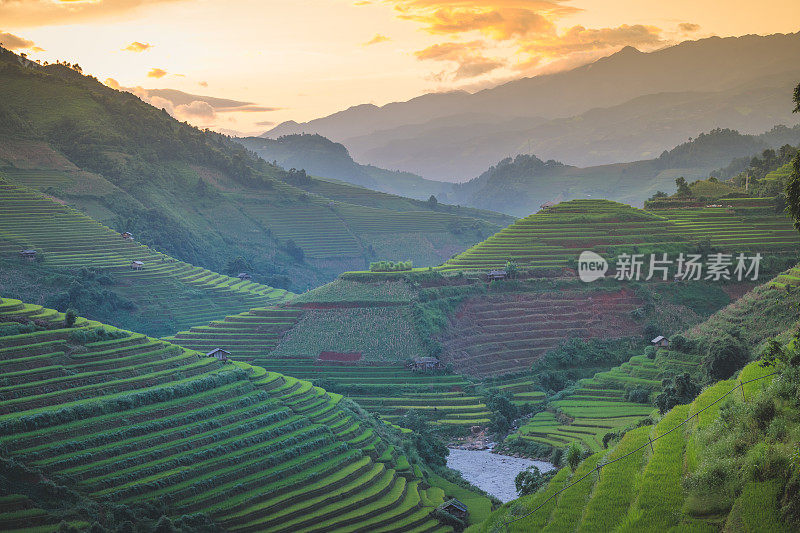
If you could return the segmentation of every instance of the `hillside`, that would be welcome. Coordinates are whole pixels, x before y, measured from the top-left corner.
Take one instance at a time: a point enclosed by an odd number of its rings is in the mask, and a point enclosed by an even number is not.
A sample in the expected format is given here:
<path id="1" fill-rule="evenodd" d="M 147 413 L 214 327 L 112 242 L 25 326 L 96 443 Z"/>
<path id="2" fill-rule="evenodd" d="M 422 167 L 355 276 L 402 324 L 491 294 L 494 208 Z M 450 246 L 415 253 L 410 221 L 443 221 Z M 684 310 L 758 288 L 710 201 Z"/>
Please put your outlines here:
<path id="1" fill-rule="evenodd" d="M 3 293 L 61 309 L 73 308 L 89 317 L 112 322 L 121 327 L 140 330 L 152 335 L 165 335 L 187 327 L 257 306 L 277 303 L 291 297 L 292 293 L 236 277 L 224 275 L 183 262 L 123 236 L 80 212 L 24 187 L 12 185 L 0 179 L 0 287 Z M 32 248 L 37 252 L 34 262 L 21 258 L 19 252 Z M 131 268 L 134 261 L 142 262 L 140 271 Z"/>
<path id="2" fill-rule="evenodd" d="M 384 106 L 362 105 L 302 124 L 285 123 L 264 134 L 267 138 L 296 133 L 317 133 L 345 145 L 356 160 L 385 168 L 406 170 L 431 179 L 459 182 L 477 174 L 510 154 L 525 153 L 528 146 L 543 159 L 556 159 L 573 165 L 590 166 L 651 158 L 701 132 L 722 126 L 753 134 L 764 131 L 777 124 L 797 124 L 787 104 L 800 73 L 795 60 L 800 50 L 800 34 L 716 38 L 688 41 L 646 54 L 627 46 L 609 57 L 563 72 L 516 80 L 471 94 L 464 92 L 429 94 Z"/>
<path id="3" fill-rule="evenodd" d="M 274 161 L 283 168 L 305 169 L 310 174 L 338 180 L 375 190 L 426 201 L 431 195 L 439 196 L 450 188 L 450 184 L 425 179 L 412 173 L 388 170 L 369 165 L 361 165 L 355 162 L 343 145 L 331 141 L 319 135 L 301 135 L 295 134 L 272 139 L 257 137 L 240 138 L 235 140 L 267 161 Z"/>
<path id="4" fill-rule="evenodd" d="M 3 49 L 0 54 L 0 174 L 12 184 L 29 186 L 82 211 L 119 232 L 129 231 L 144 243 L 179 259 L 215 271 L 236 275 L 246 269 L 256 281 L 299 291 L 330 280 L 343 270 L 364 268 L 372 259 L 414 260 L 418 265 L 435 265 L 498 229 L 498 220 L 510 221 L 510 217 L 474 210 L 460 216 L 455 206 L 434 206 L 341 183 L 335 185 L 335 199 L 305 189 L 332 187 L 301 172 L 291 172 L 268 163 L 229 138 L 184 124 L 126 92 L 116 91 L 62 64 L 22 66 L 17 56 Z"/>
<path id="5" fill-rule="evenodd" d="M 523 154 L 501 160 L 479 176 L 465 183 L 457 185 L 441 200 L 505 212 L 521 217 L 535 211 L 545 202 L 591 198 L 603 198 L 641 206 L 647 198 L 659 191 L 674 191 L 676 178 L 683 177 L 689 181 L 707 177 L 720 167 L 730 164 L 731 160 L 746 159 L 748 163 L 752 160 L 748 155 L 800 142 L 800 127 L 777 127 L 758 135 L 744 135 L 734 130 L 717 128 L 663 152 L 660 156 L 638 161 L 580 168 L 551 161 L 544 162 L 536 156 Z M 774 196 L 779 191 L 772 191 L 764 196 Z"/>
<path id="6" fill-rule="evenodd" d="M 116 526 L 125 519 L 144 525 L 162 515 L 200 525 L 209 520 L 228 531 L 398 531 L 451 532 L 430 514 L 446 495 L 444 490 L 428 485 L 418 458 L 404 456 L 399 431 L 362 414 L 356 405 L 310 383 L 239 362 L 222 362 L 176 345 L 82 319 L 65 328 L 64 315 L 5 298 L 0 305 L 3 381 L 0 391 L 1 498 L 0 525 L 3 530 L 37 526 L 45 531 L 56 530 L 59 519 Z M 23 323 L 34 318 L 37 325 Z"/>
<path id="7" fill-rule="evenodd" d="M 477 270 L 503 267 L 508 260 L 516 261 L 520 266 L 530 268 L 547 268 L 573 266 L 582 250 L 592 250 L 611 259 L 614 251 L 634 247 L 644 252 L 659 244 L 662 251 L 697 248 L 701 243 L 729 252 L 769 252 L 774 254 L 795 253 L 799 237 L 788 219 L 774 210 L 774 200 L 770 198 L 729 198 L 720 200 L 720 207 L 709 207 L 695 202 L 678 210 L 652 204 L 649 212 L 606 200 L 574 200 L 562 203 L 526 217 L 443 264 L 443 270 Z"/>
<path id="8" fill-rule="evenodd" d="M 796 456 L 797 452 L 797 368 L 784 369 L 779 376 L 769 376 L 777 370 L 752 363 L 733 379 L 721 381 L 708 388 L 690 404 L 677 406 L 663 416 L 625 434 L 619 442 L 588 456 L 574 471 L 564 467 L 543 490 L 506 505 L 480 527 L 471 528 L 469 532 L 492 531 L 508 522 L 507 531 L 620 530 L 629 531 L 662 531 L 670 529 L 705 531 L 794 531 L 798 525 Z"/>
<path id="9" fill-rule="evenodd" d="M 758 287 L 691 328 L 674 328 L 682 334 L 671 337 L 672 345 L 667 349 L 648 348 L 631 357 L 620 365 L 579 381 L 551 401 L 547 410 L 536 414 L 506 441 L 514 449 L 527 449 L 532 453 L 545 454 L 553 447 L 562 447 L 576 439 L 588 450 L 597 451 L 602 449 L 604 435 L 633 425 L 653 411 L 655 398 L 672 384 L 675 376 L 687 373 L 695 384 L 711 383 L 726 378 L 745 362 L 732 360 L 744 353 L 744 361 L 759 355 L 766 339 L 796 328 L 800 314 L 792 302 L 794 297 L 786 292 L 785 285 L 798 285 L 795 267 L 764 285 Z M 711 365 L 711 344 L 730 349 L 731 364 L 716 367 Z M 651 295 L 649 305 L 663 306 L 665 298 Z"/>

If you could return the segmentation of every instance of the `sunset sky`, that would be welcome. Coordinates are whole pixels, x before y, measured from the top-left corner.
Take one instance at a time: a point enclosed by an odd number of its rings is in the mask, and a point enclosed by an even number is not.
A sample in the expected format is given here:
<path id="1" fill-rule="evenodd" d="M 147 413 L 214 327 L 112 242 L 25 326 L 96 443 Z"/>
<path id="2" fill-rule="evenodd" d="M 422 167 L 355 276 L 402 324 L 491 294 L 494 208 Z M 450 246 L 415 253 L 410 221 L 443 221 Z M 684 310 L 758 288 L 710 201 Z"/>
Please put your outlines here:
<path id="1" fill-rule="evenodd" d="M 0 43 L 38 60 L 79 62 L 85 71 L 110 85 L 129 88 L 143 98 L 196 125 L 228 132 L 258 134 L 285 120 L 305 121 L 361 103 L 384 104 L 430 92 L 458 89 L 475 90 L 520 77 L 569 68 L 631 45 L 648 52 L 683 40 L 719 35 L 787 33 L 800 31 L 800 3 L 795 0 L 766 0 L 756 3 L 739 0 L 472 0 L 242 0 L 238 1 L 124 0 L 0 0 Z M 204 102 L 147 92 L 157 88 L 232 100 Z"/>

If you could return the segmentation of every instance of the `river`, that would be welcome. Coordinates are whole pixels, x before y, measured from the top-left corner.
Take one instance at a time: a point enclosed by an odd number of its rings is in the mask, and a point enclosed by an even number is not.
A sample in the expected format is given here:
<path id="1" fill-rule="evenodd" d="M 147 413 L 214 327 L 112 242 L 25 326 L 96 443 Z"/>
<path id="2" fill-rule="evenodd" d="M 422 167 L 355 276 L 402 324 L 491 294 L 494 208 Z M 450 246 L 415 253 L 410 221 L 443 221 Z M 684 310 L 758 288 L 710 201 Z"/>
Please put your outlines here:
<path id="1" fill-rule="evenodd" d="M 447 459 L 447 466 L 460 472 L 466 480 L 502 501 L 507 502 L 517 498 L 514 480 L 518 473 L 533 465 L 537 466 L 542 473 L 554 469 L 553 465 L 547 462 L 501 455 L 492 453 L 488 450 L 465 450 L 450 448 L 450 453 Z"/>

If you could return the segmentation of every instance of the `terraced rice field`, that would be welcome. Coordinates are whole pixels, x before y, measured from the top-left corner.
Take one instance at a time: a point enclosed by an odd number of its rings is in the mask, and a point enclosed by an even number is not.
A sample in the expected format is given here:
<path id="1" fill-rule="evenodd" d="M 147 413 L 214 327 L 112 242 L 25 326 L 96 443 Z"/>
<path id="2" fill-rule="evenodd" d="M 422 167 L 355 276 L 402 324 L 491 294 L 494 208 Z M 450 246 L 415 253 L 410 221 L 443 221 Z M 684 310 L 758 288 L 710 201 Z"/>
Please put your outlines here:
<path id="1" fill-rule="evenodd" d="M 701 207 L 644 211 L 622 204 L 605 200 L 576 200 L 565 202 L 522 219 L 445 263 L 442 268 L 446 270 L 480 270 L 503 267 L 507 260 L 516 260 L 521 267 L 566 267 L 584 250 L 591 250 L 602 255 L 608 252 L 609 247 L 623 245 L 649 245 L 687 243 L 710 240 L 713 245 L 729 252 L 796 253 L 800 238 L 788 219 L 780 214 L 776 214 L 770 205 L 772 199 L 756 199 L 739 198 L 717 200 L 724 208 L 707 208 Z"/>
<path id="2" fill-rule="evenodd" d="M 230 352 L 235 360 L 246 361 L 258 360 L 260 364 L 275 347 L 284 333 L 293 327 L 304 311 L 300 309 L 287 307 L 283 308 L 273 307 L 269 308 L 255 308 L 243 313 L 227 317 L 223 320 L 213 321 L 206 326 L 196 326 L 187 331 L 180 332 L 164 339 L 206 353 L 216 348 L 221 348 Z"/>
<path id="3" fill-rule="evenodd" d="M 625 401 L 625 389 L 644 387 L 654 391 L 660 389 L 659 369 L 653 361 L 644 356 L 634 356 L 626 363 L 609 371 L 596 374 L 593 378 L 581 380 L 579 388 L 565 399 L 552 402 L 549 411 L 538 413 L 519 429 L 518 433 L 523 439 L 556 447 L 563 447 L 574 441 L 578 441 L 587 449 L 595 451 L 602 449 L 602 439 L 605 434 L 635 424 L 654 410 L 652 405 Z"/>
<path id="4" fill-rule="evenodd" d="M 684 234 L 693 239 L 709 239 L 712 245 L 726 251 L 737 252 L 758 252 L 765 253 L 787 251 L 796 251 L 800 240 L 789 219 L 780 213 L 775 213 L 772 199 L 724 198 L 715 202 L 726 208 L 700 208 L 653 210 L 652 212 L 668 219 Z"/>
<path id="5" fill-rule="evenodd" d="M 438 425 L 457 426 L 487 425 L 491 415 L 482 396 L 476 394 L 473 383 L 459 375 L 437 375 L 413 372 L 397 364 L 359 366 L 324 364 L 314 360 L 258 358 L 254 363 L 269 369 L 296 376 L 319 383 L 341 392 L 369 411 L 388 421 L 394 421 L 410 410 L 416 410 Z"/>
<path id="6" fill-rule="evenodd" d="M 772 281 L 771 285 L 779 289 L 791 290 L 788 288 L 800 286 L 800 266 L 797 266 L 782 274 Z"/>
<path id="7" fill-rule="evenodd" d="M 358 239 L 333 209 L 325 208 L 321 205 L 314 204 L 307 206 L 298 205 L 286 206 L 259 205 L 246 207 L 248 215 L 263 222 L 280 240 L 292 240 L 301 248 L 308 257 L 318 259 L 346 256 L 357 257 L 363 256 L 363 250 Z"/>
<path id="8" fill-rule="evenodd" d="M 80 342 L 81 333 L 95 331 L 97 324 L 82 320 L 82 328 L 58 329 L 62 316 L 50 310 L 30 309 L 36 315 L 45 315 L 55 328 L 0 338 L 0 365 L 5 370 L 0 389 L 0 444 L 9 456 L 92 498 L 127 503 L 165 499 L 176 513 L 206 512 L 227 531 L 398 531 L 451 532 L 429 515 L 444 497 L 438 489 L 429 492 L 405 457 L 383 442 L 366 419 L 359 419 L 339 406 L 341 397 L 303 381 L 242 363 L 224 363 L 171 343 L 111 328 L 108 340 Z M 2 300 L 0 319 L 20 314 L 28 307 L 18 301 Z M 0 529 L 10 530 L 17 522 L 2 522 Z M 12 508 L 17 517 L 28 510 Z"/>
<path id="9" fill-rule="evenodd" d="M 576 260 L 582 250 L 591 250 L 603 254 L 609 246 L 645 243 L 671 243 L 683 240 L 681 232 L 662 217 L 622 204 L 606 200 L 573 200 L 529 216 L 518 221 L 445 263 L 442 268 L 446 270 L 472 270 L 498 268 L 505 266 L 507 260 L 515 260 L 522 267 L 564 267 L 572 260 Z"/>
<path id="10" fill-rule="evenodd" d="M 524 293 L 483 297 L 469 300 L 457 311 L 455 319 L 443 336 L 444 353 L 443 358 L 461 372 L 482 377 L 527 370 L 533 362 L 568 338 L 619 337 L 639 334 L 640 328 L 628 313 L 642 304 L 629 290 L 614 292 L 572 293 L 568 292 L 548 293 Z"/>
<path id="11" fill-rule="evenodd" d="M 563 491 L 530 516 L 509 524 L 509 532 L 550 531 L 716 531 L 720 529 L 719 517 L 715 513 L 698 509 L 696 513 L 687 510 L 685 494 L 681 488 L 684 474 L 697 468 L 698 445 L 693 437 L 698 429 L 715 422 L 721 403 L 695 417 L 691 417 L 736 386 L 737 378 L 719 382 L 703 391 L 692 404 L 678 406 L 670 411 L 654 426 L 645 426 L 628 432 L 617 445 L 607 450 L 601 449 L 582 462 L 574 474 L 564 467 L 548 487 L 536 494 L 505 506 L 480 527 L 477 531 L 495 531 L 506 521 L 539 507 L 558 490 L 588 475 L 584 480 Z M 737 502 L 753 511 L 763 504 L 765 523 L 754 526 L 757 531 L 762 525 L 767 531 L 779 525 L 774 513 L 775 501 L 759 503 L 759 489 L 742 495 Z M 742 370 L 740 378 L 744 381 L 768 374 L 773 370 L 760 368 L 756 362 Z M 746 396 L 751 397 L 768 379 L 746 384 Z M 624 456 L 630 452 L 634 452 L 626 458 L 603 467 L 598 476 L 596 467 Z M 735 403 L 742 401 L 737 393 L 731 397 Z M 688 419 L 688 423 L 674 431 L 669 431 Z M 655 441 L 649 446 L 649 441 L 661 435 L 667 435 Z M 763 494 L 771 494 L 767 489 Z"/>
<path id="12" fill-rule="evenodd" d="M 53 201 L 29 189 L 0 182 L 0 256 L 17 260 L 19 250 L 33 248 L 43 257 L 46 265 L 64 268 L 87 267 L 111 272 L 118 284 L 116 291 L 137 303 L 144 320 L 152 324 L 152 332 L 161 334 L 203 323 L 252 308 L 280 302 L 292 295 L 286 291 L 223 275 L 179 261 L 125 238 L 76 210 Z M 131 261 L 142 261 L 143 270 L 131 270 Z"/>

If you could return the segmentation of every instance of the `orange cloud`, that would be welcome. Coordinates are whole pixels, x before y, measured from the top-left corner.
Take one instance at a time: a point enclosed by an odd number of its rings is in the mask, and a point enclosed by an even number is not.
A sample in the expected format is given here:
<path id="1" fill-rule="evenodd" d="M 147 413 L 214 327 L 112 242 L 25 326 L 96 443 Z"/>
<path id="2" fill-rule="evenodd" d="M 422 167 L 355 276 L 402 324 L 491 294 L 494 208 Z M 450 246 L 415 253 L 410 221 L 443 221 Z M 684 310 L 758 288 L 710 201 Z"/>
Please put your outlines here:
<path id="1" fill-rule="evenodd" d="M 467 43 L 451 42 L 436 44 L 422 50 L 415 52 L 415 57 L 420 60 L 448 61 L 457 63 L 457 67 L 450 77 L 455 80 L 471 78 L 485 74 L 503 66 L 505 62 L 501 60 L 489 58 L 484 55 L 485 44 L 481 41 L 472 41 Z M 443 72 L 434 76 L 434 81 L 444 81 L 447 77 L 447 73 Z"/>
<path id="2" fill-rule="evenodd" d="M 573 53 L 597 50 L 606 50 L 628 45 L 633 46 L 648 46 L 657 45 L 664 42 L 661 38 L 661 30 L 655 26 L 635 25 L 622 25 L 616 28 L 610 28 L 588 29 L 582 26 L 575 26 L 560 34 L 554 34 L 522 43 L 521 49 L 529 54 L 541 56 L 548 58 L 560 58 Z"/>
<path id="3" fill-rule="evenodd" d="M 368 41 L 364 43 L 364 46 L 368 46 L 392 40 L 388 37 L 380 34 L 376 34 L 373 38 Z"/>
<path id="4" fill-rule="evenodd" d="M 140 53 L 152 48 L 153 45 L 148 43 L 144 43 L 137 41 L 131 43 L 126 47 L 122 49 L 125 51 Z"/>
<path id="5" fill-rule="evenodd" d="M 700 30 L 700 25 L 694 23 L 690 23 L 686 22 L 688 23 L 682 23 L 678 25 L 678 29 L 683 32 L 686 33 L 692 33 Z"/>
<path id="6" fill-rule="evenodd" d="M 427 31 L 433 34 L 448 35 L 477 31 L 492 39 L 505 40 L 532 34 L 553 31 L 553 20 L 582 10 L 569 6 L 563 5 L 562 0 L 495 0 L 478 3 L 473 1 L 455 0 L 386 0 L 395 6 L 400 18 L 422 23 Z"/>
<path id="7" fill-rule="evenodd" d="M 662 30 L 654 26 L 639 24 L 605 28 L 587 28 L 583 26 L 561 28 L 557 25 L 561 18 L 583 10 L 567 5 L 567 0 L 486 0 L 479 2 L 471 0 L 383 0 L 395 8 L 399 18 L 420 23 L 429 34 L 448 36 L 450 40 L 416 52 L 415 56 L 422 61 L 428 59 L 458 62 L 458 68 L 450 74 L 452 79 L 473 78 L 493 71 L 510 63 L 513 52 L 514 71 L 538 72 L 559 65 L 576 65 L 595 59 L 601 55 L 629 45 L 649 49 L 668 43 L 661 36 Z M 679 25 L 682 32 L 695 31 L 700 27 L 689 22 Z M 433 77 L 438 81 L 445 75 L 440 72 Z M 472 41 L 476 36 L 482 36 L 482 41 Z M 491 55 L 509 59 L 495 59 Z"/>
<path id="8" fill-rule="evenodd" d="M 161 78 L 168 74 L 167 73 L 166 71 L 160 68 L 153 68 L 148 72 L 147 76 L 149 77 L 156 78 Z"/>
<path id="9" fill-rule="evenodd" d="M 26 39 L 10 33 L 0 32 L 0 45 L 1 45 L 8 50 L 20 50 L 43 51 L 43 49 L 35 45 L 33 41 Z"/>

